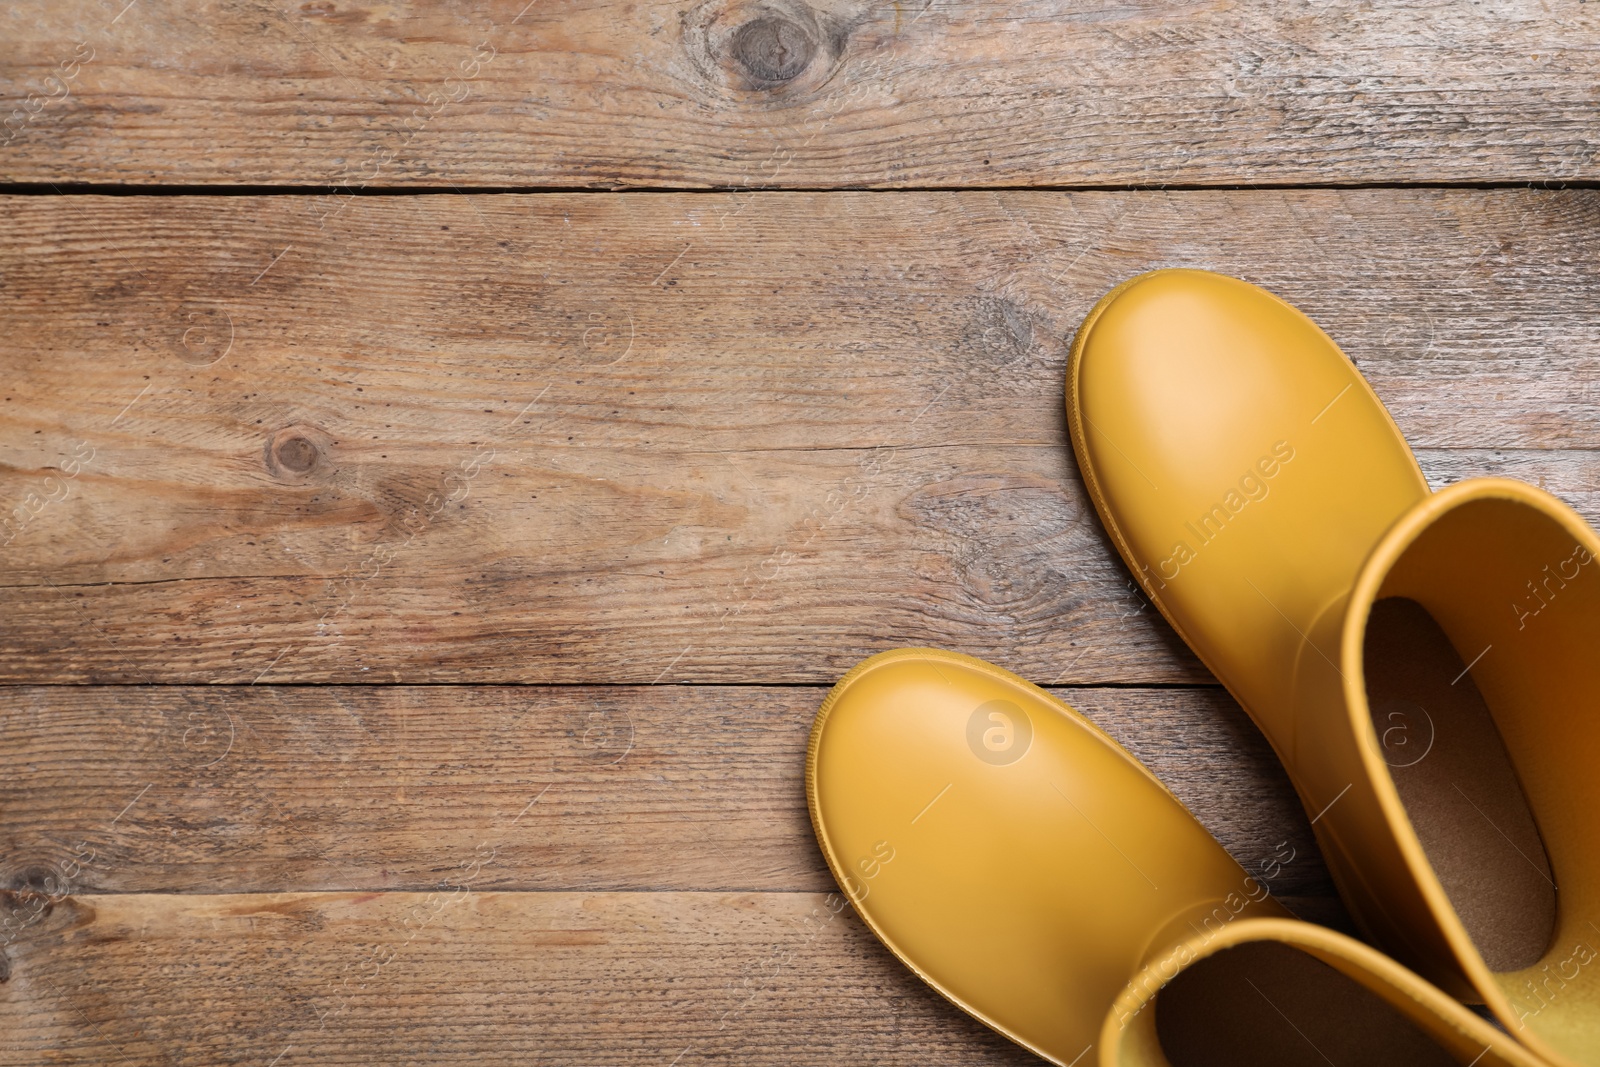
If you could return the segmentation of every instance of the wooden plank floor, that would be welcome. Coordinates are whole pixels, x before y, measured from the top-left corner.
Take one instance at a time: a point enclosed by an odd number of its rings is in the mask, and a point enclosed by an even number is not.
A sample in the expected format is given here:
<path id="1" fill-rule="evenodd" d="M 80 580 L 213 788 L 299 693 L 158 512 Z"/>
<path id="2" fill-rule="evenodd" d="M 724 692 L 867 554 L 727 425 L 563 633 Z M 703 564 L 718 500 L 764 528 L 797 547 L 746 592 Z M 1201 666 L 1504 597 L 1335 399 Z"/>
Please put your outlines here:
<path id="1" fill-rule="evenodd" d="M 1269 286 L 1316 317 L 1363 367 L 1438 485 L 1493 472 L 1540 483 L 1600 522 L 1600 171 L 1592 129 L 1600 88 L 1600 10 L 1570 4 L 1237 5 L 753 2 L 389 4 L 36 0 L 0 10 L 0 502 L 0 1064 L 1019 1064 L 1036 1061 L 945 1004 L 881 949 L 836 894 L 812 839 L 800 783 L 806 734 L 826 686 L 865 654 L 924 643 L 981 655 L 1048 686 L 1126 743 L 1250 869 L 1288 857 L 1271 888 L 1309 919 L 1347 923 L 1286 779 L 1250 722 L 1136 593 L 1087 503 L 1067 444 L 1061 400 L 1066 348 L 1083 314 L 1109 286 L 1152 266 L 1207 266 Z"/>

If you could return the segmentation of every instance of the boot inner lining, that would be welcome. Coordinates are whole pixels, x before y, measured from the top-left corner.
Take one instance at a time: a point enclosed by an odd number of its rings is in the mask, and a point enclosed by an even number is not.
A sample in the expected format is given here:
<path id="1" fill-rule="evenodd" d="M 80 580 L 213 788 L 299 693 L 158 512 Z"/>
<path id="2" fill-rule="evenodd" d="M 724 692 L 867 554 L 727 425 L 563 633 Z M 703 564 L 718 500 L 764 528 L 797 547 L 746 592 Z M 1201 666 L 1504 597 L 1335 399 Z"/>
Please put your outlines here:
<path id="1" fill-rule="evenodd" d="M 1154 1004 L 1156 1033 L 1171 1067 L 1432 1067 L 1458 1063 L 1425 1032 L 1379 996 L 1327 964 L 1294 947 L 1275 942 L 1252 942 L 1224 950 L 1185 969 L 1160 992 Z"/>
<path id="2" fill-rule="evenodd" d="M 1374 603 L 1364 639 L 1364 663 L 1369 711 L 1385 762 L 1424 850 L 1454 908 L 1491 970 L 1514 971 L 1538 963 L 1555 934 L 1556 885 L 1534 818 L 1498 729 L 1469 671 L 1434 618 L 1416 601 L 1394 596 Z"/>

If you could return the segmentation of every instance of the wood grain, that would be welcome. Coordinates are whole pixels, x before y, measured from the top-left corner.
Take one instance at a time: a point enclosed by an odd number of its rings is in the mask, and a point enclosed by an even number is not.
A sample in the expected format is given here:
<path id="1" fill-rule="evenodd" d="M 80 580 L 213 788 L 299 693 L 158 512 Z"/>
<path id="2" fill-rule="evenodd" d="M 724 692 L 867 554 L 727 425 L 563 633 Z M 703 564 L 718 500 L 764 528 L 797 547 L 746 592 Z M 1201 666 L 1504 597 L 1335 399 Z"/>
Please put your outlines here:
<path id="1" fill-rule="evenodd" d="M 0 986 L 1 1060 L 7 1064 L 363 1064 L 373 1063 L 750 1064 L 1030 1064 L 1038 1061 L 942 1000 L 883 948 L 836 893 L 495 893 L 454 885 L 431 893 L 84 896 L 61 901 L 7 952 L 7 978 Z"/>
<path id="2" fill-rule="evenodd" d="M 0 888 L 65 893 L 427 890 L 468 856 L 493 855 L 475 885 L 496 890 L 609 890 L 826 891 L 834 885 L 814 843 L 802 781 L 805 746 L 823 689 L 771 687 L 0 687 Z M 1333 896 L 1308 825 L 1278 762 L 1240 709 L 1220 690 L 1062 689 L 1056 693 L 1116 737 L 1159 775 L 1250 871 L 1291 854 L 1269 887 L 1288 896 Z"/>
<path id="3" fill-rule="evenodd" d="M 1103 185 L 1594 180 L 1600 173 L 1592 131 L 1600 72 L 1600 17 L 1581 3 L 1473 5 L 1429 0 L 1372 8 L 1341 2 L 1308 6 L 1060 0 L 1031 4 L 933 0 L 707 0 L 669 5 L 510 0 L 471 5 L 243 0 L 181 4 L 33 0 L 0 10 L 0 38 L 9 41 L 0 71 L 13 137 L 0 158 L 5 180 L 37 182 L 280 183 L 321 186 L 765 187 Z"/>
<path id="4" fill-rule="evenodd" d="M 5 1064 L 270 1064 L 484 1064 L 834 1064 L 848 1060 L 909 1065 L 936 1062 L 1022 1065 L 1037 1061 L 944 1002 L 885 951 L 846 906 L 821 894 L 487 893 L 464 887 L 423 894 L 254 894 L 199 897 L 148 895 L 81 897 L 62 902 L 9 952 L 9 978 L 0 988 Z"/>
<path id="5" fill-rule="evenodd" d="M 1269 888 L 1304 917 L 1351 929 L 1283 772 L 1251 723 L 1138 596 L 1088 507 L 1066 443 L 1060 396 L 1071 332 L 1106 288 L 1153 266 L 1205 266 L 1262 283 L 1305 309 L 1355 358 L 1412 442 L 1433 485 L 1498 473 L 1541 484 L 1600 522 L 1600 190 L 1398 187 L 1423 183 L 1591 183 L 1599 179 L 1600 8 L 1570 4 L 1262 4 L 813 0 L 377 2 L 26 0 L 0 9 L 0 180 L 20 195 L 80 183 L 215 186 L 216 196 L 0 195 L 0 988 L 0 1064 L 144 1064 L 1022 1064 L 1036 1061 L 943 1002 L 883 949 L 835 894 L 804 809 L 803 746 L 825 687 L 867 653 L 924 643 L 984 656 L 1054 689 L 1142 759 L 1251 872 L 1291 854 Z"/>
<path id="6" fill-rule="evenodd" d="M 7 518 L 0 677 L 11 681 L 236 682 L 828 683 L 868 652 L 905 643 L 957 647 L 1049 684 L 1206 682 L 1209 677 L 1135 596 L 1086 503 L 1067 448 L 1060 399 L 1066 344 L 1084 311 L 1113 283 L 1153 265 L 1202 265 L 1255 279 L 1305 307 L 1358 359 L 1438 483 L 1498 471 L 1539 482 L 1598 517 L 1600 268 L 1591 251 L 1600 198 L 1595 192 L 1366 191 L 1103 194 L 670 194 L 365 198 L 318 230 L 303 198 L 8 198 L 0 206 L 12 239 L 1 254 L 5 334 L 0 490 Z"/>

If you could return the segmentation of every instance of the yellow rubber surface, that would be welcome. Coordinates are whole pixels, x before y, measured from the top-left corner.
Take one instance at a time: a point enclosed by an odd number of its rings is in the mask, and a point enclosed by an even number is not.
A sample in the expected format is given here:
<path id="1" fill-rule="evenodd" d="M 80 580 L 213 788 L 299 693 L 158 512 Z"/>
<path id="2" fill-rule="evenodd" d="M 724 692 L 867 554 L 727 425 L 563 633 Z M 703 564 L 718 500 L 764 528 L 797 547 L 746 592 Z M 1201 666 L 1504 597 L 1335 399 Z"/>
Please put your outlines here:
<path id="1" fill-rule="evenodd" d="M 1287 915 L 1162 785 L 1121 747 L 1060 701 L 1008 672 L 969 657 L 928 649 L 906 649 L 875 655 L 851 671 L 831 692 L 816 719 L 805 775 L 813 823 L 830 867 L 868 925 L 899 958 L 957 1006 L 1056 1064 L 1072 1063 L 1094 1044 L 1107 1012 L 1133 973 L 1175 941 L 1202 927 L 1227 925 L 1239 917 Z"/>
<path id="2" fill-rule="evenodd" d="M 1600 536 L 1570 507 L 1538 488 L 1506 479 L 1470 479 L 1442 490 L 1409 512 L 1374 548 L 1332 633 L 1315 639 L 1328 648 L 1343 672 L 1305 676 L 1303 705 L 1324 730 L 1324 748 L 1369 783 L 1378 820 L 1403 857 L 1404 873 L 1374 867 L 1372 883 L 1410 923 L 1437 922 L 1456 964 L 1508 1031 L 1556 1064 L 1600 1064 L 1600 572 Z M 1462 923 L 1406 810 L 1371 726 L 1360 650 L 1373 602 L 1397 595 L 1421 604 L 1444 630 L 1487 702 L 1537 826 L 1557 891 L 1556 926 L 1540 958 L 1514 971 L 1491 971 Z M 1533 867 L 1537 858 L 1514 846 L 1480 794 L 1483 782 L 1464 775 L 1448 787 L 1464 801 L 1463 821 L 1509 863 Z"/>
<path id="3" fill-rule="evenodd" d="M 1363 989 L 1392 1010 L 1386 1025 L 1435 1062 L 1536 1067 L 1537 1059 L 1419 976 L 1349 937 L 1292 919 L 1133 757 L 1067 705 L 1008 672 L 970 657 L 932 649 L 900 649 L 869 658 L 840 680 L 821 706 L 808 750 L 806 791 L 817 837 L 832 872 L 866 923 L 900 960 L 957 1006 L 1053 1063 L 1113 1067 L 1167 1067 L 1170 1051 L 1187 1063 L 1221 1063 L 1255 1045 L 1250 1036 L 1269 1024 L 1296 1057 L 1283 1062 L 1320 1064 L 1323 1045 L 1338 1051 L 1343 1030 L 1386 1021 L 1348 1008 Z M 1216 1007 L 1223 1025 L 1192 1027 L 1182 1050 L 1164 1049 L 1156 1029 L 1162 991 L 1191 967 L 1231 948 L 1268 943 L 1334 969 L 1328 1010 L 1317 988 L 1288 988 L 1257 973 L 1269 1003 L 1227 997 Z M 1368 1045 L 1393 1051 L 1383 1035 L 1365 1034 Z"/>
<path id="4" fill-rule="evenodd" d="M 1108 533 L 1152 601 L 1253 717 L 1286 765 L 1350 911 L 1373 942 L 1458 998 L 1485 1002 L 1512 1033 L 1555 1062 L 1600 1064 L 1600 638 L 1600 538 L 1566 505 L 1524 484 L 1485 478 L 1431 494 L 1397 428 L 1356 368 L 1315 324 L 1278 298 L 1244 282 L 1201 271 L 1173 270 L 1138 276 L 1109 293 L 1090 313 L 1075 340 L 1068 373 L 1066 408 L 1079 467 Z M 1477 688 L 1503 744 L 1499 774 L 1453 776 L 1425 766 L 1433 795 L 1412 788 L 1410 811 L 1393 779 L 1428 751 L 1423 738 L 1398 761 L 1375 730 L 1362 667 L 1372 605 L 1386 597 L 1412 601 L 1447 638 L 1468 682 L 1443 677 L 1434 689 Z M 1481 937 L 1496 940 L 1495 918 L 1521 909 L 1510 873 L 1541 890 L 1507 926 L 1506 944 L 1521 953 L 1556 895 L 1553 935 L 1532 965 L 1491 972 L 1457 909 L 1470 912 Z M 1487 812 L 1516 811 L 1503 794 L 1519 784 L 1550 865 Z M 1418 729 L 1450 731 L 1452 700 L 1411 715 Z M 1435 868 L 1449 870 L 1454 902 Z M 1494 778 L 1501 795 L 1477 797 Z M 1436 865 L 1418 835 L 1425 828 Z"/>
<path id="5" fill-rule="evenodd" d="M 1170 1062 L 1230 1065 L 1266 1063 L 1281 1067 L 1297 1063 L 1359 1067 L 1444 1060 L 1474 1067 L 1540 1067 L 1540 1059 L 1434 986 L 1381 953 L 1339 932 L 1297 920 L 1243 919 L 1211 933 L 1198 934 L 1178 944 L 1133 979 L 1101 1028 L 1100 1067 L 1166 1067 Z M 1311 988 L 1293 988 L 1290 983 L 1246 978 L 1242 988 L 1219 988 L 1208 1005 L 1217 1015 L 1234 1014 L 1234 1020 L 1218 1020 L 1214 1034 L 1235 1036 L 1233 1045 L 1167 1050 L 1158 1039 L 1159 998 L 1173 978 L 1201 962 L 1252 945 L 1299 952 L 1335 971 Z M 1371 1009 L 1350 995 L 1358 987 L 1390 1007 L 1399 1018 L 1374 1019 Z"/>

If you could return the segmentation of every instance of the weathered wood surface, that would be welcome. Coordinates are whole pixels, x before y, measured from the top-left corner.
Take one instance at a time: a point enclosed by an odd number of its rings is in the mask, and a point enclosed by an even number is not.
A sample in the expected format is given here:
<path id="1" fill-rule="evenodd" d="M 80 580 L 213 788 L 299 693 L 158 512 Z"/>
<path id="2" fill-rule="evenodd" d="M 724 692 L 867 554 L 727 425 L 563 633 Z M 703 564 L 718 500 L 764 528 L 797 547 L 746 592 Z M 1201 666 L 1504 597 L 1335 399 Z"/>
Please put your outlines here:
<path id="1" fill-rule="evenodd" d="M 802 783 L 805 743 L 824 689 L 767 687 L 52 687 L 0 687 L 0 889 L 85 893 L 166 892 L 199 893 L 430 888 L 464 856 L 493 855 L 475 885 L 496 890 L 608 890 L 825 891 L 834 885 L 813 840 Z M 1142 758 L 1250 871 L 1277 857 L 1271 888 L 1282 895 L 1332 897 L 1307 821 L 1274 757 L 1237 705 L 1214 689 L 1065 689 L 1056 691 Z"/>
<path id="2" fill-rule="evenodd" d="M 1426 0 L 1379 7 L 1056 0 L 1028 5 L 948 0 L 707 0 L 669 5 L 512 0 L 466 5 L 233 0 L 211 3 L 33 0 L 0 8 L 0 77 L 12 138 L 0 151 L 0 177 L 14 181 L 419 185 L 804 187 L 1594 180 L 1600 173 L 1592 131 L 1600 83 L 1600 13 L 1580 2 L 1471 4 Z"/>
<path id="3" fill-rule="evenodd" d="M 1600 321 L 1597 192 L 1347 190 L 1343 192 L 663 194 L 360 198 L 318 222 L 314 197 L 15 197 L 4 200 L 0 493 L 7 519 L 0 678 L 20 682 L 227 682 L 828 683 L 868 652 L 906 643 L 958 647 L 1048 684 L 1205 682 L 1209 677 L 1135 596 L 1087 505 L 1066 444 L 1061 399 L 1066 344 L 1083 313 L 1112 284 L 1150 266 L 1188 264 L 1242 274 L 1298 302 L 1357 357 L 1437 482 L 1500 471 L 1541 483 L 1600 518 Z"/>
<path id="4" fill-rule="evenodd" d="M 455 883 L 433 893 L 88 896 L 61 900 L 8 950 L 9 979 L 0 985 L 0 1061 L 11 1064 L 452 1064 L 688 1065 L 706 1063 L 775 1065 L 972 1063 L 1024 1065 L 1038 1061 L 948 1005 L 885 951 L 840 899 L 822 894 L 492 893 Z"/>
<path id="5" fill-rule="evenodd" d="M 1088 507 L 1066 443 L 1060 399 L 1067 341 L 1086 310 L 1111 285 L 1152 266 L 1206 266 L 1266 284 L 1310 313 L 1360 362 L 1437 485 L 1492 472 L 1540 483 L 1600 521 L 1600 191 L 1461 189 L 980 192 L 969 187 L 1592 182 L 1600 178 L 1600 5 L 1414 0 L 1398 7 L 1049 2 L 701 0 L 668 6 L 501 0 L 470 5 L 29 0 L 0 8 L 0 183 L 282 184 L 333 190 L 325 196 L 0 196 L 0 1064 L 1018 1064 L 1036 1061 L 945 1004 L 878 945 L 836 896 L 809 829 L 801 780 L 806 735 L 826 685 L 865 654 L 903 643 L 957 647 L 1050 685 L 1144 760 L 1250 870 L 1293 854 L 1269 886 L 1303 916 L 1349 928 L 1285 777 L 1257 732 L 1133 590 Z M 367 196 L 385 189 L 463 189 L 726 188 L 720 193 Z M 910 186 L 897 194 L 756 191 Z"/>
<path id="6" fill-rule="evenodd" d="M 470 874 L 430 893 L 79 896 L 57 900 L 6 951 L 0 994 L 0 1062 L 7 1064 L 527 1064 L 700 1064 L 1031 1064 L 1039 1061 L 950 1006 L 882 948 L 837 893 L 503 893 L 478 891 Z M 3 907 L 26 908 L 26 899 L 7 894 Z"/>
<path id="7" fill-rule="evenodd" d="M 573 1064 L 773 1064 L 1037 1064 L 1037 1060 L 953 1008 L 883 949 L 837 893 L 502 893 L 478 891 L 469 873 L 430 893 L 82 896 L 58 900 L 5 949 L 0 994 L 0 1061 L 8 1065 L 63 1064 Z M 0 910 L 27 911 L 29 898 L 6 893 Z"/>

